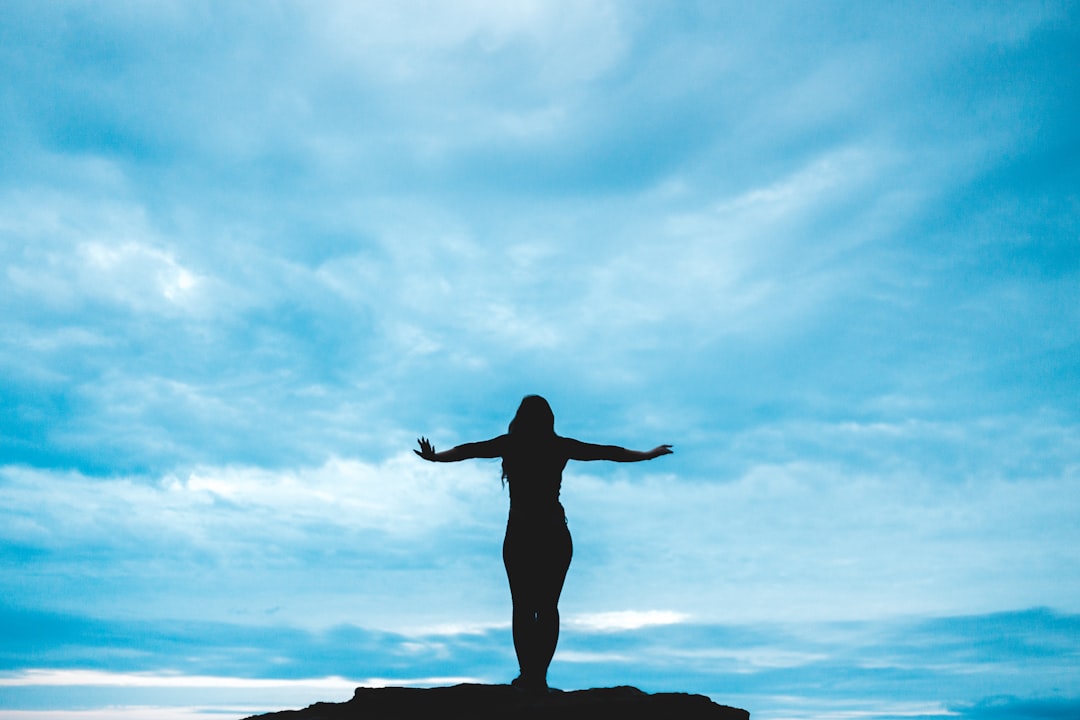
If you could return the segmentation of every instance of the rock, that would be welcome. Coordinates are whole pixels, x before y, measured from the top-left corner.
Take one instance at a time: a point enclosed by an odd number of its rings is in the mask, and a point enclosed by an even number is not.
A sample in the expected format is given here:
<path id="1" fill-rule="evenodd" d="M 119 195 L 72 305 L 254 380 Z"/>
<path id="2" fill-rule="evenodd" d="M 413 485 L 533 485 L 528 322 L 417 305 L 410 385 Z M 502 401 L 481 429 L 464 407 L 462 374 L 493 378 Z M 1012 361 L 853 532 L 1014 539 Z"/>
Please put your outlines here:
<path id="1" fill-rule="evenodd" d="M 454 720 L 461 718 L 477 720 L 749 720 L 749 711 L 716 704 L 705 696 L 682 693 L 662 693 L 650 694 L 629 686 L 550 693 L 539 695 L 524 692 L 508 685 L 461 684 L 456 686 L 426 689 L 397 687 L 377 688 L 358 688 L 350 701 L 342 703 L 317 703 L 305 709 L 268 713 L 245 719 L 282 720 Z"/>

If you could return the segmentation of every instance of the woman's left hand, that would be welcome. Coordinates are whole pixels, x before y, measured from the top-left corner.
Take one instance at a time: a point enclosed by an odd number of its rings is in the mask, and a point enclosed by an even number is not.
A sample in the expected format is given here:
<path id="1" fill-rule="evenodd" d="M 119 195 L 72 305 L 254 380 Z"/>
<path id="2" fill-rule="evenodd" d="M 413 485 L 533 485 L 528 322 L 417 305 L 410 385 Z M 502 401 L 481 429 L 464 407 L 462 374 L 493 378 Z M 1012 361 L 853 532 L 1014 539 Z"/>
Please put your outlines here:
<path id="1" fill-rule="evenodd" d="M 434 462 L 436 461 L 436 453 L 435 449 L 428 439 L 424 437 L 417 439 L 421 450 L 413 450 L 420 457 L 426 460 Z"/>

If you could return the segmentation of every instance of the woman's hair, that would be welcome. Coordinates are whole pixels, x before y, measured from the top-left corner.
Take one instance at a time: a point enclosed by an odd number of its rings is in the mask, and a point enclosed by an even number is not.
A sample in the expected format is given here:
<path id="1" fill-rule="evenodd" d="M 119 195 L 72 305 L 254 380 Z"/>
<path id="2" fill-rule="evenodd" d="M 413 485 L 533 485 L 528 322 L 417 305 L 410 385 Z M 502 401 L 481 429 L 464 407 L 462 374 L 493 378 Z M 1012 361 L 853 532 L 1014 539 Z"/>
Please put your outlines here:
<path id="1" fill-rule="evenodd" d="M 556 436 L 554 428 L 554 414 L 547 400 L 538 395 L 529 395 L 523 398 L 515 415 L 509 425 L 508 432 L 512 450 L 516 454 L 544 444 Z M 508 477 L 507 460 L 504 455 L 502 466 L 502 479 L 504 484 Z"/>
<path id="2" fill-rule="evenodd" d="M 526 435 L 529 439 L 536 438 L 546 438 L 555 434 L 554 427 L 554 414 L 548 402 L 542 397 L 538 395 L 529 395 L 524 397 L 514 417 L 509 425 L 509 433 L 523 439 Z"/>

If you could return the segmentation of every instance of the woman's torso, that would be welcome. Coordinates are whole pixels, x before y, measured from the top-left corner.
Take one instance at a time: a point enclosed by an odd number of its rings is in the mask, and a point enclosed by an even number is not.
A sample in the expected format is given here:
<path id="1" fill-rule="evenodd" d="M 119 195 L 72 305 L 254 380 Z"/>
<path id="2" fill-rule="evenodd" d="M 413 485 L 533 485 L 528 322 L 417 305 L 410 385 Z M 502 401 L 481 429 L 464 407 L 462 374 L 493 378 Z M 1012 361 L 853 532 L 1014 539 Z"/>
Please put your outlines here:
<path id="1" fill-rule="evenodd" d="M 503 454 L 503 467 L 509 487 L 511 515 L 522 517 L 550 517 L 554 515 L 562 516 L 563 512 L 559 499 L 562 473 L 569 459 L 564 438 L 559 437 L 518 439 L 507 434 Z"/>

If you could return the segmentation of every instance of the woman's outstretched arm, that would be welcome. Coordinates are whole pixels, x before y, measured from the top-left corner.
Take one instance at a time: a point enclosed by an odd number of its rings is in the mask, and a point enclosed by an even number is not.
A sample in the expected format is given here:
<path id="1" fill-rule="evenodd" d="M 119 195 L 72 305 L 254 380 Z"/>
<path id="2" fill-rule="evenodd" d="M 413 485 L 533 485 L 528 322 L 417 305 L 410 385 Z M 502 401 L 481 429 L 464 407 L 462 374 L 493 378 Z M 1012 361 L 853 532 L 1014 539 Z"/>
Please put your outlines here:
<path id="1" fill-rule="evenodd" d="M 582 461 L 605 460 L 619 462 L 634 462 L 650 460 L 673 452 L 671 444 L 664 444 L 647 451 L 638 451 L 612 445 L 600 445 L 578 441 L 568 438 L 570 459 Z"/>
<path id="2" fill-rule="evenodd" d="M 431 462 L 453 462 L 475 458 L 493 458 L 502 456 L 502 439 L 505 435 L 489 440 L 479 442 L 462 444 L 446 451 L 436 452 L 434 447 L 426 437 L 417 439 L 421 449 L 413 451 L 420 457 Z"/>

